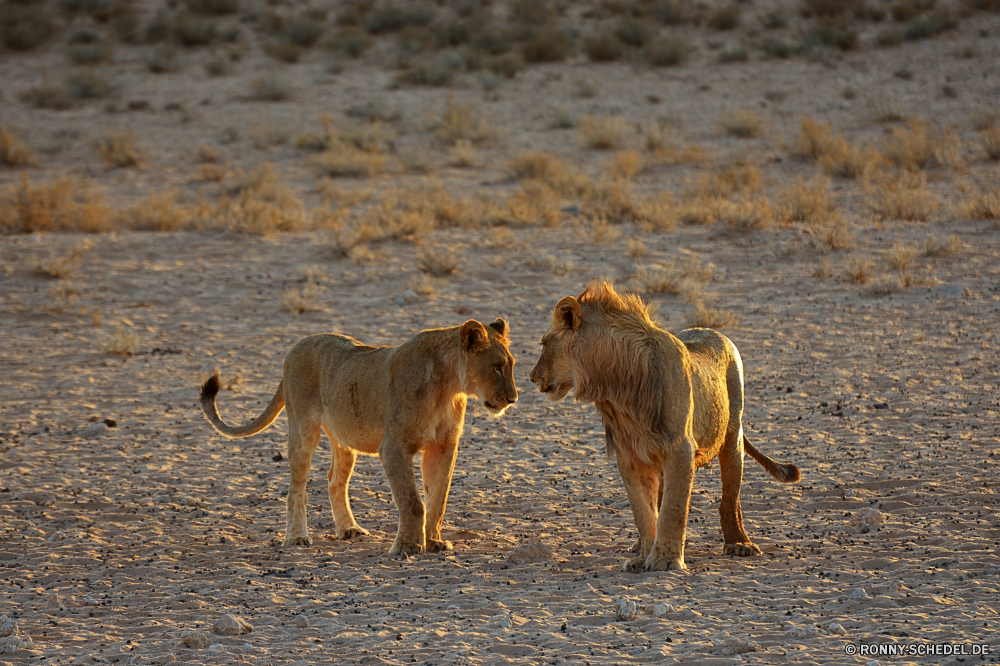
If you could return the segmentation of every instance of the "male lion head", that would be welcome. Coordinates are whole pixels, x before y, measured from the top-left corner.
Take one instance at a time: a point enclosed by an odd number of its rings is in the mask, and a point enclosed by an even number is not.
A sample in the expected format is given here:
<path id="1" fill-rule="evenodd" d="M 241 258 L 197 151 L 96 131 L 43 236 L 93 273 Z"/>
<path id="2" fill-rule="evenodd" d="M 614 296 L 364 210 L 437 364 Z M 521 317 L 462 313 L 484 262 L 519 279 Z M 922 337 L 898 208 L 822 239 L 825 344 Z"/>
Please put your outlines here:
<path id="1" fill-rule="evenodd" d="M 541 339 L 542 352 L 530 375 L 530 380 L 553 401 L 560 401 L 574 388 L 573 376 L 566 349 L 578 330 L 582 319 L 582 308 L 576 298 L 568 296 L 560 300 L 554 309 L 552 322 L 549 329 Z"/>
<path id="2" fill-rule="evenodd" d="M 508 324 L 501 317 L 485 327 L 478 321 L 468 320 L 460 329 L 461 342 L 466 355 L 466 393 L 476 395 L 492 416 L 499 418 L 509 406 L 517 402 L 518 396 L 513 377 L 514 358 L 509 351 Z"/>

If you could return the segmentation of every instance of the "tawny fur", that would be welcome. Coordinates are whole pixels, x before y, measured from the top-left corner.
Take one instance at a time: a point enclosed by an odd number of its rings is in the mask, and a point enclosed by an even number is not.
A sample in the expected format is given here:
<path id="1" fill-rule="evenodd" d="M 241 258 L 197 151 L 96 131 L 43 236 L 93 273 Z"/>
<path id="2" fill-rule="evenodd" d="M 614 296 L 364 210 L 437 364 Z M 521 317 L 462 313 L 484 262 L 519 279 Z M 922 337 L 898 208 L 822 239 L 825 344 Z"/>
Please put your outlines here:
<path id="1" fill-rule="evenodd" d="M 576 400 L 594 403 L 604 422 L 608 452 L 617 461 L 640 535 L 639 556 L 624 563 L 628 571 L 684 568 L 684 544 L 694 469 L 719 458 L 722 479 L 722 498 L 719 510 L 727 555 L 755 555 L 761 552 L 745 533 L 739 499 L 745 450 L 780 482 L 797 482 L 801 474 L 795 465 L 776 463 L 752 445 L 743 433 L 742 417 L 744 402 L 742 360 L 733 342 L 711 329 L 689 329 L 673 335 L 657 326 L 651 319 L 648 307 L 635 295 L 618 295 L 609 283 L 592 283 L 578 298 L 564 297 L 556 306 L 550 328 L 542 338 L 542 353 L 531 374 L 531 382 L 556 401 L 572 392 Z"/>
<path id="2" fill-rule="evenodd" d="M 306 486 L 312 458 L 323 430 L 331 441 L 332 461 L 328 476 L 329 497 L 338 538 L 345 539 L 368 533 L 357 524 L 349 506 L 348 487 L 357 453 L 380 455 L 399 515 L 399 527 L 390 555 L 405 555 L 451 549 L 453 544 L 441 539 L 441 528 L 464 420 L 467 397 L 476 397 L 498 418 L 517 398 L 506 321 L 499 319 L 487 326 L 471 319 L 461 326 L 424 331 L 399 347 L 370 347 L 343 335 L 318 335 L 305 338 L 292 349 L 285 360 L 283 378 L 266 410 L 248 425 L 235 427 L 222 422 L 214 402 L 219 389 L 218 375 L 209 378 L 202 387 L 201 404 L 205 415 L 218 432 L 228 437 L 247 437 L 266 429 L 285 407 L 288 418 L 288 457 L 292 480 L 287 498 L 287 526 L 284 545 L 311 545 L 307 521 Z M 419 493 L 413 469 L 413 457 L 420 451 L 426 508 Z"/>

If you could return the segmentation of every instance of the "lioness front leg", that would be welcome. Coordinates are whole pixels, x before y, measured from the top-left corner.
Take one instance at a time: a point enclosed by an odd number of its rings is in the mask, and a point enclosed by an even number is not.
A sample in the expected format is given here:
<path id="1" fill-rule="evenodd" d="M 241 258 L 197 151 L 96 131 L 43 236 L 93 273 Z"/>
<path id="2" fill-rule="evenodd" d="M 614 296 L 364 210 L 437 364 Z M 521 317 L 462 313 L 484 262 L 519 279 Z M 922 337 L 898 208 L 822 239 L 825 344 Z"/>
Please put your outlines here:
<path id="1" fill-rule="evenodd" d="M 329 497 L 335 525 L 337 539 L 349 539 L 369 533 L 357 524 L 350 507 L 349 492 L 349 484 L 356 460 L 357 454 L 352 450 L 341 445 L 326 428 L 327 435 L 331 443 L 332 455 L 331 465 L 328 474 L 328 485 Z"/>
<path id="2" fill-rule="evenodd" d="M 623 566 L 623 571 L 636 572 L 641 571 L 646 558 L 652 547 L 656 536 L 657 511 L 656 500 L 659 490 L 661 470 L 656 466 L 636 460 L 620 449 L 616 457 L 618 466 L 632 510 L 635 523 L 639 533 L 638 557 L 628 559 Z"/>
<path id="3" fill-rule="evenodd" d="M 381 459 L 399 515 L 397 535 L 389 552 L 390 556 L 407 556 L 425 552 L 425 508 L 420 496 L 413 469 L 413 454 L 401 442 L 393 446 L 387 432 L 379 450 Z"/>
<path id="4" fill-rule="evenodd" d="M 429 447 L 423 450 L 421 464 L 427 510 L 425 522 L 426 552 L 436 552 L 453 549 L 452 543 L 441 539 L 441 529 L 457 455 L 458 441 L 450 441 L 443 444 Z"/>
<path id="5" fill-rule="evenodd" d="M 686 437 L 673 445 L 667 447 L 668 452 L 662 466 L 663 482 L 663 491 L 656 528 L 656 539 L 642 567 L 642 571 L 655 571 L 687 568 L 684 561 L 684 548 L 687 522 L 694 472 L 694 459 L 697 446 L 692 437 Z"/>

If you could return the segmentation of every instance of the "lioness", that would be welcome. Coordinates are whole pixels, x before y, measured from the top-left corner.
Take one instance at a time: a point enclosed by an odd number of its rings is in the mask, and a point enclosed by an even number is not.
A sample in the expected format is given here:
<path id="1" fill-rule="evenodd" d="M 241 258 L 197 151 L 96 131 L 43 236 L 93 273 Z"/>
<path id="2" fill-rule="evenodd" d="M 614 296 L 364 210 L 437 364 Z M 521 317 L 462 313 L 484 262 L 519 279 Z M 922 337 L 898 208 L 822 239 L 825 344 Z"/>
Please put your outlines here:
<path id="1" fill-rule="evenodd" d="M 610 284 L 593 282 L 577 299 L 567 295 L 555 307 L 550 328 L 542 338 L 542 353 L 529 377 L 541 392 L 558 402 L 572 390 L 577 401 L 593 402 L 604 422 L 608 455 L 616 458 L 640 536 L 639 557 L 626 561 L 625 571 L 683 569 L 685 536 L 694 470 L 718 457 L 722 480 L 722 497 L 719 509 L 726 554 L 744 556 L 762 553 L 744 531 L 739 495 L 742 479 L 744 450 L 781 483 L 795 483 L 801 478 L 797 466 L 777 463 L 753 446 L 743 432 L 741 423 L 744 403 L 742 361 L 733 342 L 714 330 L 695 328 L 672 335 L 656 326 L 643 302 L 635 295 L 619 296 Z"/>
<path id="2" fill-rule="evenodd" d="M 329 495 L 338 539 L 347 539 L 368 533 L 356 523 L 349 504 L 348 486 L 358 453 L 380 455 L 399 515 L 398 531 L 389 555 L 406 555 L 452 549 L 452 543 L 441 539 L 441 528 L 464 420 L 467 398 L 476 396 L 497 419 L 518 398 L 512 372 L 515 360 L 508 349 L 508 324 L 501 318 L 485 327 L 474 319 L 452 328 L 426 330 L 398 347 L 371 347 L 343 335 L 316 335 L 305 338 L 294 347 L 285 359 L 283 378 L 265 411 L 246 426 L 234 427 L 222 422 L 214 400 L 220 386 L 217 372 L 201 388 L 201 404 L 204 414 L 219 433 L 230 438 L 246 437 L 264 431 L 286 407 L 288 415 L 288 456 L 292 479 L 287 498 L 287 527 L 284 545 L 309 545 L 306 486 L 312 457 L 323 428 L 331 443 L 332 461 L 328 476 Z M 422 502 L 413 471 L 413 456 L 420 453 L 427 510 Z"/>

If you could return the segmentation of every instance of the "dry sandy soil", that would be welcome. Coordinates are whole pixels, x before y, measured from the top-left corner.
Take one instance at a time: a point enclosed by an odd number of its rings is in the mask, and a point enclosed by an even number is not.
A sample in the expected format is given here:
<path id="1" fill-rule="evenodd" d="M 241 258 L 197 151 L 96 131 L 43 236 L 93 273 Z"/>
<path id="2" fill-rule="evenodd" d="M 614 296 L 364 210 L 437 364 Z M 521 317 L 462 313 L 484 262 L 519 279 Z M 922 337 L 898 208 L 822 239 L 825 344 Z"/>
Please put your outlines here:
<path id="1" fill-rule="evenodd" d="M 906 112 L 956 128 L 963 165 L 925 170 L 937 209 L 925 220 L 878 219 L 855 181 L 833 180 L 830 190 L 855 240 L 836 250 L 799 222 L 740 232 L 735 226 L 625 223 L 596 227 L 568 201 L 558 224 L 439 228 L 338 256 L 328 229 L 261 235 L 211 231 L 10 234 L 0 246 L 0 609 L 33 645 L 0 657 L 0 665 L 112 663 L 591 664 L 655 663 L 946 664 L 1000 662 L 1000 504 L 995 485 L 1000 466 L 1000 236 L 994 223 L 955 214 L 964 197 L 981 188 L 997 192 L 997 168 L 976 151 L 972 117 L 998 99 L 998 16 L 977 14 L 939 38 L 879 50 L 863 27 L 860 49 L 820 59 L 767 60 L 754 51 L 748 63 L 718 64 L 713 44 L 739 37 L 695 30 L 696 53 L 683 67 L 657 70 L 635 62 L 594 65 L 577 55 L 565 63 L 531 67 L 486 93 L 471 75 L 453 84 L 455 99 L 475 105 L 500 132 L 465 168 L 452 167 L 426 119 L 440 115 L 448 90 L 388 86 L 394 74 L 373 60 L 352 61 L 334 75 L 315 51 L 297 65 L 279 66 L 297 90 L 288 103 L 249 102 L 242 96 L 260 67 L 279 67 L 254 50 L 230 77 L 209 79 L 193 61 L 178 72 L 152 76 L 141 66 L 141 47 L 124 47 L 104 70 L 123 86 L 114 116 L 95 103 L 64 111 L 37 110 L 15 100 L 19 92 L 65 70 L 61 47 L 2 57 L 4 88 L 0 119 L 40 154 L 36 168 L 0 170 L 2 183 L 68 173 L 102 187 L 112 208 L 174 186 L 193 197 L 196 146 L 213 145 L 233 167 L 249 171 L 265 161 L 310 205 L 321 205 L 315 176 L 293 145 L 253 148 L 248 128 L 281 124 L 295 134 L 366 100 L 400 112 L 399 142 L 426 150 L 433 179 L 449 192 L 514 192 L 503 163 L 523 150 L 543 148 L 598 179 L 609 154 L 579 147 L 572 129 L 551 129 L 551 112 L 617 114 L 639 123 L 665 119 L 685 144 L 703 146 L 708 158 L 678 165 L 654 162 L 634 179 L 636 192 L 682 194 L 693 178 L 739 159 L 758 165 L 770 197 L 795 176 L 820 172 L 789 154 L 801 114 L 830 122 L 855 140 L 877 144 L 889 130 L 870 119 L 870 100 L 892 100 Z M 555 301 L 602 277 L 623 289 L 646 289 L 636 269 L 673 266 L 698 274 L 679 294 L 645 292 L 667 330 L 684 329 L 696 301 L 730 316 L 725 330 L 743 353 L 747 382 L 746 432 L 771 457 L 801 466 L 802 483 L 781 487 L 748 458 L 742 500 L 748 531 L 765 553 L 757 558 L 723 557 L 717 509 L 721 489 L 716 468 L 697 471 L 689 524 L 686 571 L 626 575 L 619 569 L 637 535 L 615 464 L 605 457 L 601 422 L 591 406 L 547 402 L 526 379 Z M 510 320 L 520 402 L 497 422 L 471 402 L 443 531 L 455 551 L 397 561 L 386 556 L 396 529 L 395 509 L 378 459 L 360 459 L 351 492 L 355 515 L 370 537 L 336 541 L 323 479 L 330 449 L 322 443 L 309 485 L 313 547 L 281 547 L 287 471 L 284 417 L 262 435 L 232 442 L 215 434 L 198 411 L 197 390 L 203 369 L 217 364 L 232 389 L 219 395 L 225 419 L 244 423 L 264 407 L 278 382 L 284 353 L 303 335 L 337 331 L 371 344 L 398 344 L 420 330 L 499 316 Z M 150 156 L 142 170 L 101 167 L 88 142 L 110 127 L 138 129 Z M 989 657 L 850 656 L 845 647 L 872 643 L 918 646 L 945 643 L 990 645 Z M 894 246 L 912 247 L 910 283 L 879 291 L 856 282 L 859 264 L 886 282 Z M 715 123 L 726 110 L 753 107 L 769 125 L 763 137 L 742 140 L 720 133 Z M 451 247 L 460 256 L 455 273 L 428 281 L 418 267 L 427 247 Z M 369 180 L 338 179 L 338 188 L 380 191 L 411 185 L 421 177 L 393 170 Z M 221 637 L 210 629 L 225 612 L 245 618 L 253 633 Z M 282 303 L 309 284 L 306 312 L 292 312 Z M 516 548 L 543 544 L 553 557 L 511 558 Z M 638 603 L 637 618 L 615 618 L 622 597 Z M 950 248 L 923 252 L 931 236 L 959 238 Z M 208 648 L 182 644 L 187 631 L 206 632 Z M 38 270 L 74 253 L 54 280 Z M 120 112 L 131 98 L 150 100 L 149 111 Z M 182 124 L 168 101 L 198 112 Z M 952 53 L 972 44 L 977 56 L 959 59 Z M 595 97 L 574 96 L 584 78 Z"/>

